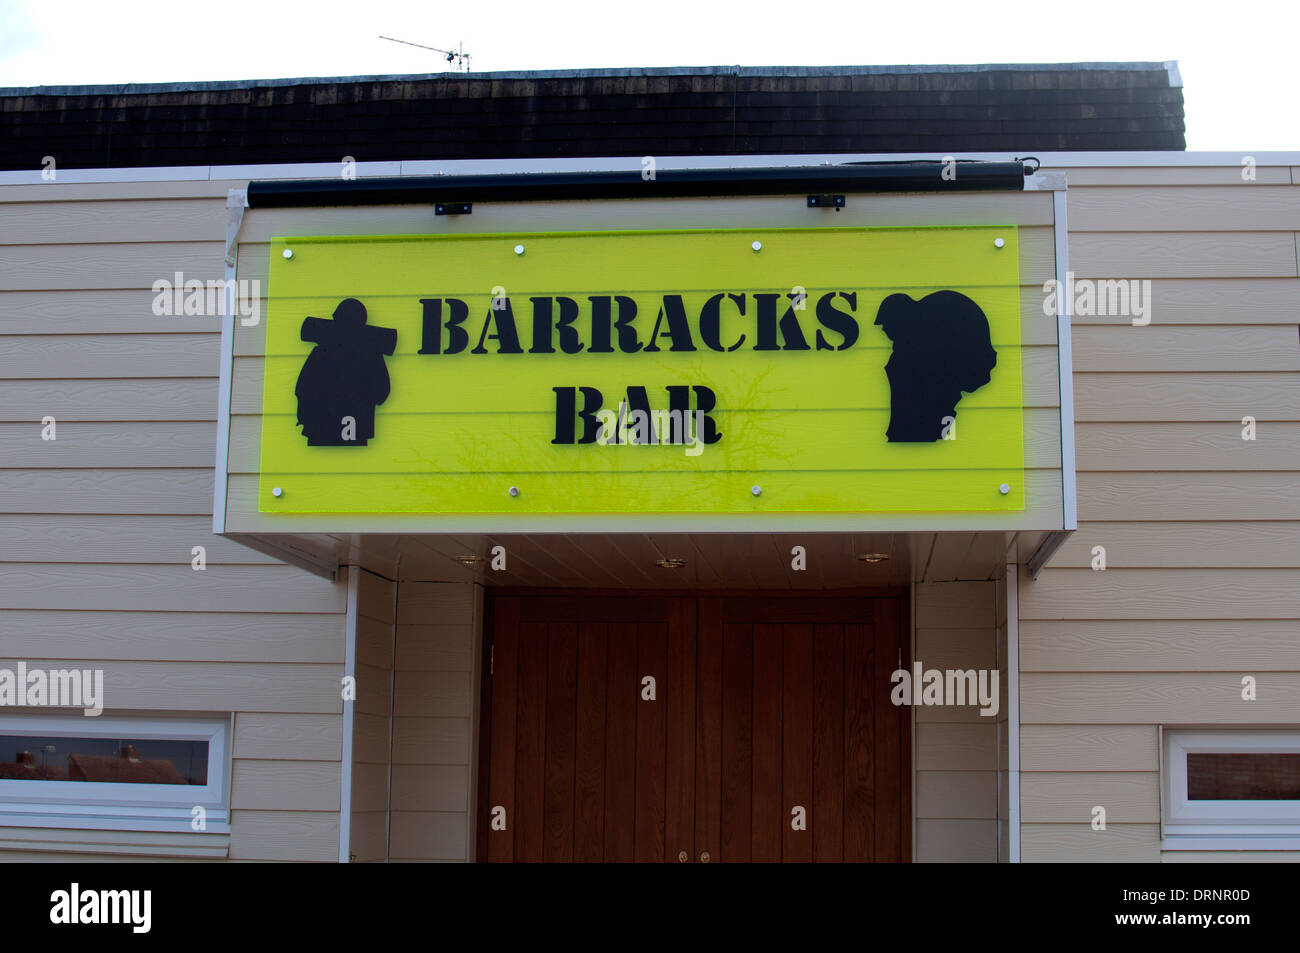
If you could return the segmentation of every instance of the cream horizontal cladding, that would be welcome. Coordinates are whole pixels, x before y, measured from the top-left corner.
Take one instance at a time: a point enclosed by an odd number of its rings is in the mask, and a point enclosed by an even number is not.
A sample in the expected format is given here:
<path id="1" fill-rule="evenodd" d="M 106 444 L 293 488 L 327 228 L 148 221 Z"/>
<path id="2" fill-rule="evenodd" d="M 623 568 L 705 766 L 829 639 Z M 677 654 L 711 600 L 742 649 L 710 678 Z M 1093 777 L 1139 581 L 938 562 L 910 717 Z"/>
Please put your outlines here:
<path id="1" fill-rule="evenodd" d="M 223 277 L 226 192 L 235 182 L 159 182 L 0 186 L 0 214 L 6 223 L 0 256 L 0 645 L 3 663 L 103 669 L 107 713 L 156 718 L 170 713 L 230 719 L 230 834 L 0 828 L 0 860 L 186 859 L 337 860 L 346 581 L 329 582 L 211 533 L 221 319 L 214 315 L 164 316 L 152 311 L 155 280 Z M 42 441 L 42 418 L 55 417 L 55 439 Z M 192 569 L 195 546 L 204 547 L 205 569 Z"/>
<path id="2" fill-rule="evenodd" d="M 391 834 L 389 855 L 392 860 L 464 861 L 473 859 L 475 786 L 478 766 L 474 753 L 482 647 L 483 589 L 475 584 L 404 582 L 398 584 L 396 626 L 395 686 L 392 715 Z"/>
<path id="3" fill-rule="evenodd" d="M 1160 726 L 1294 727 L 1300 719 L 1300 494 L 1300 407 L 1295 384 L 1300 364 L 1300 273 L 1295 252 L 1300 223 L 1300 191 L 1284 168 L 1258 167 L 1254 183 L 1243 179 L 1240 167 L 1069 168 L 1070 267 L 1077 278 L 1150 280 L 1151 323 L 1134 327 L 1128 315 L 1073 316 L 1079 527 L 1034 582 L 1022 574 L 1019 591 L 1022 850 L 1025 861 L 1227 861 L 1296 859 L 1295 850 L 1178 850 L 1160 839 Z M 1242 677 L 1256 679 L 1256 700 L 1242 699 Z M 1243 440 L 1244 417 L 1255 419 L 1254 440 Z M 1095 830 L 1093 810 L 1106 808 L 1106 828 Z M 1104 547 L 1105 569 L 1095 569 L 1098 547 Z"/>
<path id="4" fill-rule="evenodd" d="M 999 716 L 982 716 L 978 706 L 914 706 L 915 764 L 914 792 L 915 860 L 925 862 L 991 862 L 999 859 Z M 990 580 L 917 583 L 913 588 L 915 636 L 913 659 L 926 669 L 997 670 L 996 584 Z"/>

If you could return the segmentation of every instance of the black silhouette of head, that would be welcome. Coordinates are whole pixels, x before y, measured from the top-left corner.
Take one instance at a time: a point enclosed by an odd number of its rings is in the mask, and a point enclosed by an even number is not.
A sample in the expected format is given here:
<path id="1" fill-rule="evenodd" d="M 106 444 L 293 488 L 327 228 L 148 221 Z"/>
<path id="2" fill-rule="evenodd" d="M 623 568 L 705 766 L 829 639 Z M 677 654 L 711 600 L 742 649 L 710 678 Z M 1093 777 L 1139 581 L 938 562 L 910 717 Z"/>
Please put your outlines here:
<path id="1" fill-rule="evenodd" d="M 969 393 L 988 383 L 997 360 L 985 314 L 973 300 L 955 291 L 943 290 L 928 295 L 918 301 L 901 292 L 888 296 L 881 304 L 875 322 L 893 342 L 892 354 L 885 367 L 891 390 L 891 412 L 886 438 L 891 442 L 930 442 L 942 438 L 945 417 L 956 418 L 956 407 L 964 391 Z"/>
<path id="2" fill-rule="evenodd" d="M 340 302 L 329 320 L 309 316 L 303 321 L 301 339 L 315 344 L 299 375 L 295 389 L 298 405 L 297 419 L 310 446 L 364 446 L 374 435 L 375 408 L 386 400 L 390 392 L 390 381 L 384 357 L 395 353 L 397 330 L 367 325 L 367 311 L 360 300 L 349 298 Z"/>

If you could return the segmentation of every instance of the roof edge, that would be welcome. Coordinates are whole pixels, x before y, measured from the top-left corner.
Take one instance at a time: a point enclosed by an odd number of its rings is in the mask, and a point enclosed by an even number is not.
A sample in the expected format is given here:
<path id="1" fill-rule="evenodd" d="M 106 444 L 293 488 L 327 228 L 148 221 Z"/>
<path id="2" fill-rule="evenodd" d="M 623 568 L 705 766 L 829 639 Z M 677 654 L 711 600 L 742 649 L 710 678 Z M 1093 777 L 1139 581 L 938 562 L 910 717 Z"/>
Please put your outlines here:
<path id="1" fill-rule="evenodd" d="M 609 68 L 428 73 L 186 82 L 0 87 L 0 96 L 83 95 L 123 95 L 180 92 L 193 92 L 312 85 L 333 85 L 384 82 L 410 82 L 434 80 L 503 80 L 683 76 L 795 77 L 1024 71 L 1059 71 L 1168 72 L 1171 86 L 1182 86 L 1175 60 L 1144 62 L 1100 62 L 1000 64 L 792 66 L 706 66 Z"/>

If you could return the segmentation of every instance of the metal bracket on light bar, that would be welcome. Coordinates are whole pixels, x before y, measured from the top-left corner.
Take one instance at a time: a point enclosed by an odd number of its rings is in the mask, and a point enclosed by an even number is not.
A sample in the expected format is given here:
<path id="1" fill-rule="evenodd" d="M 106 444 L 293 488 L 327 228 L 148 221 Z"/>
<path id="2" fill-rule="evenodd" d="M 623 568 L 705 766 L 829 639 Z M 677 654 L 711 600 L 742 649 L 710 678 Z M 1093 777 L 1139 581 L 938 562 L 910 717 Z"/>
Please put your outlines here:
<path id="1" fill-rule="evenodd" d="M 843 193 L 986 191 L 1023 191 L 1027 166 L 1020 160 L 1008 162 L 962 161 L 912 161 L 847 163 L 839 165 L 742 168 L 660 170 L 651 178 L 644 178 L 641 170 L 613 171 L 480 174 L 252 181 L 247 190 L 249 208 L 345 206 L 559 200 L 778 195 L 832 195 Z"/>

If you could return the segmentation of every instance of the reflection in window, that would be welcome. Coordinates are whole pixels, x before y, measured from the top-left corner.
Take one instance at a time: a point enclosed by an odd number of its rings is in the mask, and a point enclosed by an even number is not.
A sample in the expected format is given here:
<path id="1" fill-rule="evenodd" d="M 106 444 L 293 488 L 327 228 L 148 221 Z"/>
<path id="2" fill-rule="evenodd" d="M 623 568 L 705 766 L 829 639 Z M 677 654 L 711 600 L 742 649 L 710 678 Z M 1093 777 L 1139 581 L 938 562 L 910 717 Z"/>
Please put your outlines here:
<path id="1" fill-rule="evenodd" d="M 169 785 L 206 785 L 208 771 L 208 742 L 200 740 L 165 740 L 138 738 L 96 738 L 26 735 L 0 735 L 0 779 L 21 780 L 162 784 Z"/>
<path id="2" fill-rule="evenodd" d="M 1300 800 L 1300 753 L 1204 753 L 1188 752 L 1187 757 L 1187 800 Z"/>

